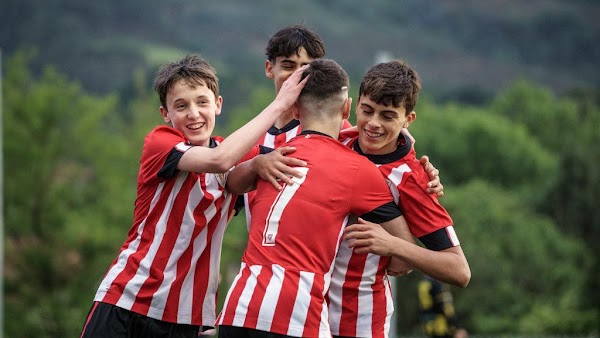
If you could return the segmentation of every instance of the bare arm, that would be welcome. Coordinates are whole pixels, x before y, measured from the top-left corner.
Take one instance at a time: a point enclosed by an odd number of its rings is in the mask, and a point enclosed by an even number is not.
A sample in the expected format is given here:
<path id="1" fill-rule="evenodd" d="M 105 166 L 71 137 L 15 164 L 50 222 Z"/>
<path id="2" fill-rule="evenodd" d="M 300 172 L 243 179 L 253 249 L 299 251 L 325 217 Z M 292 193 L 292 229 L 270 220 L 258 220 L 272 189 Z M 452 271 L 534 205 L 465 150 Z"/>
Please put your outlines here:
<path id="1" fill-rule="evenodd" d="M 255 145 L 258 140 L 273 124 L 279 116 L 293 105 L 306 82 L 308 77 L 301 81 L 300 80 L 302 73 L 308 66 L 303 66 L 294 72 L 284 83 L 275 100 L 258 115 L 224 140 L 216 148 L 200 147 L 192 147 L 184 153 L 177 166 L 178 170 L 193 172 L 211 172 L 220 173 L 228 171 L 233 166 Z"/>
<path id="2" fill-rule="evenodd" d="M 385 256 L 392 256 L 396 257 L 420 270 L 424 273 L 434 278 L 446 283 L 465 288 L 470 280 L 471 274 L 468 263 L 460 246 L 453 247 L 440 251 L 435 251 L 424 248 L 400 238 L 391 235 L 380 225 L 359 219 L 359 224 L 355 224 L 350 226 L 345 229 L 345 239 L 352 240 L 350 245 L 358 253 L 364 253 L 368 252 Z"/>
<path id="3" fill-rule="evenodd" d="M 258 177 L 271 182 L 276 189 L 281 190 L 281 186 L 280 181 L 287 184 L 294 184 L 290 177 L 294 176 L 299 178 L 303 175 L 292 167 L 301 167 L 306 166 L 306 162 L 285 155 L 292 153 L 296 149 L 292 147 L 284 146 L 273 151 L 267 154 L 259 155 L 250 160 L 237 165 L 229 174 L 226 187 L 231 193 L 241 194 L 255 189 Z"/>

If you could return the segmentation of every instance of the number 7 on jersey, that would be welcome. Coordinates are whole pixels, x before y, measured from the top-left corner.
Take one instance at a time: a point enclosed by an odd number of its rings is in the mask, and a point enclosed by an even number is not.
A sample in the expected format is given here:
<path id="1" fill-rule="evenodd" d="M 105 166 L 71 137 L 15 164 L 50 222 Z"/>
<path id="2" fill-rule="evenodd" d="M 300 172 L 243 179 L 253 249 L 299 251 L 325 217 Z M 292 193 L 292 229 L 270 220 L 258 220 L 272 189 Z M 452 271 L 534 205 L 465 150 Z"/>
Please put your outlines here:
<path id="1" fill-rule="evenodd" d="M 269 211 L 266 221 L 262 244 L 264 246 L 274 246 L 276 243 L 276 238 L 279 226 L 279 223 L 284 210 L 292 199 L 306 178 L 308 170 L 308 167 L 298 167 L 293 169 L 295 169 L 303 174 L 302 178 L 292 177 L 293 185 L 284 184 L 283 188 L 278 194 Z"/>

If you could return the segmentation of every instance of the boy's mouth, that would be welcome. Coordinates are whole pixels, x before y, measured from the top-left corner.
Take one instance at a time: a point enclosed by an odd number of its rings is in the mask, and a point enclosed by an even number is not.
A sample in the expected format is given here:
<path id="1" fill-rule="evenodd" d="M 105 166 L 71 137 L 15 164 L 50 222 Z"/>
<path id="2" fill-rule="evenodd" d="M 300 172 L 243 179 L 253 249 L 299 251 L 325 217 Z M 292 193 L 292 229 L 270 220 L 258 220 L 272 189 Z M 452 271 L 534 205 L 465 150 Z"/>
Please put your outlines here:
<path id="1" fill-rule="evenodd" d="M 371 131 L 365 129 L 365 134 L 370 138 L 377 138 L 382 136 L 383 134 L 384 133 L 380 133 Z"/>
<path id="2" fill-rule="evenodd" d="M 201 129 L 205 124 L 205 122 L 200 122 L 198 123 L 190 124 L 186 126 L 188 129 L 195 130 Z"/>

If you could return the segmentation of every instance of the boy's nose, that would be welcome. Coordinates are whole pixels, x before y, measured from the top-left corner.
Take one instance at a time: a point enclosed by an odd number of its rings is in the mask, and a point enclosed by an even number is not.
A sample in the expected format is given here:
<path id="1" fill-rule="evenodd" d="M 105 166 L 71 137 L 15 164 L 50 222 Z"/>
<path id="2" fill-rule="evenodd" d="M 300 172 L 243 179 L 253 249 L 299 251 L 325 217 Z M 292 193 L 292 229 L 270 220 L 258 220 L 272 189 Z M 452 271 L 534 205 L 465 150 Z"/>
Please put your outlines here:
<path id="1" fill-rule="evenodd" d="M 191 109 L 188 111 L 187 117 L 191 119 L 195 119 L 199 117 L 200 116 L 199 107 L 193 105 L 189 108 Z"/>
<path id="2" fill-rule="evenodd" d="M 368 121 L 367 125 L 368 124 L 369 126 L 376 127 L 378 127 L 382 125 L 376 120 L 378 119 L 372 118 Z"/>

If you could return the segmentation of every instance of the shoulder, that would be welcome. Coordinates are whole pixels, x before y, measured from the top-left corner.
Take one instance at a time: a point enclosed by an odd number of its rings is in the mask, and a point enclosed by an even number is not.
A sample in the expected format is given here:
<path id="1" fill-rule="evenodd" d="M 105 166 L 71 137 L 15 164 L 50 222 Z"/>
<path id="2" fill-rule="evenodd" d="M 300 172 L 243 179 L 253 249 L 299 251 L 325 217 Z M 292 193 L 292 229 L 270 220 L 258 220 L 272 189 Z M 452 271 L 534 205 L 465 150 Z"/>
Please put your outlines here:
<path id="1" fill-rule="evenodd" d="M 177 130 L 169 126 L 156 126 L 151 132 L 149 132 L 145 138 L 143 147 L 142 154 L 147 156 L 153 154 L 167 152 L 176 147 L 182 152 L 185 152 L 190 146 L 185 144 L 185 138 L 183 134 Z"/>

